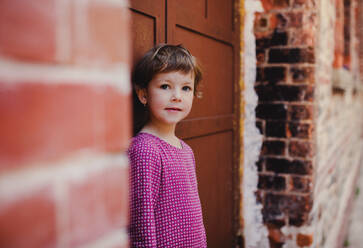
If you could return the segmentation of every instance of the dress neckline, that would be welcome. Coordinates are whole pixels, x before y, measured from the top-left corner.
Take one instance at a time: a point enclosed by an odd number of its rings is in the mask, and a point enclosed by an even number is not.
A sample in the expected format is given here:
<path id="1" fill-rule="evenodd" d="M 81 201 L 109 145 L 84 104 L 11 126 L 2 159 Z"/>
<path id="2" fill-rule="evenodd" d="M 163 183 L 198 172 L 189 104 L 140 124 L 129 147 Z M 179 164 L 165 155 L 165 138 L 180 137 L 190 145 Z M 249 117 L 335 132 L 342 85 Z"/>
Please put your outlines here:
<path id="1" fill-rule="evenodd" d="M 153 137 L 159 140 L 160 142 L 165 144 L 170 147 L 178 150 L 182 150 L 184 149 L 184 145 L 182 140 L 178 138 L 178 139 L 180 143 L 181 147 L 178 147 L 173 145 L 161 138 L 153 134 L 146 132 L 141 132 L 138 134 L 145 134 Z"/>

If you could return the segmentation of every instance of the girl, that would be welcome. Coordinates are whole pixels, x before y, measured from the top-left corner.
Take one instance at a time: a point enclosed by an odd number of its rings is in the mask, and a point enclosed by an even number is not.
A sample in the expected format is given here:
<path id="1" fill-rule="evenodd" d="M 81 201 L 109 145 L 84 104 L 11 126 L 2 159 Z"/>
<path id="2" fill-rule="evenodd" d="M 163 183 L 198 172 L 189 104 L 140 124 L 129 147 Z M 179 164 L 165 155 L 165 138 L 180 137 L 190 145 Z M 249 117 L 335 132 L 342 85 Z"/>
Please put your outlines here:
<path id="1" fill-rule="evenodd" d="M 135 67 L 132 80 L 138 102 L 134 103 L 136 110 L 144 110 L 145 117 L 135 121 L 137 135 L 133 138 L 128 152 L 130 160 L 131 179 L 130 200 L 130 235 L 131 247 L 171 247 L 206 248 L 206 237 L 197 185 L 195 169 L 195 161 L 192 149 L 175 135 L 176 124 L 187 116 L 191 110 L 193 100 L 196 88 L 201 79 L 202 75 L 194 57 L 182 45 L 159 45 L 148 51 Z"/>

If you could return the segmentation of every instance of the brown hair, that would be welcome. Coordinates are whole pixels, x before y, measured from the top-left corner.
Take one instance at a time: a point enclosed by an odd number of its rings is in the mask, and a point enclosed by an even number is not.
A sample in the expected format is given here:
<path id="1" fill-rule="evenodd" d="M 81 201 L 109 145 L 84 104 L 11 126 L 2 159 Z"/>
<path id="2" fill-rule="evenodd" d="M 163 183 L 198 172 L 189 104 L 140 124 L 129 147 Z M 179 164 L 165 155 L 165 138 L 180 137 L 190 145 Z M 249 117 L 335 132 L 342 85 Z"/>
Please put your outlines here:
<path id="1" fill-rule="evenodd" d="M 139 101 L 135 91 L 136 88 L 143 89 L 147 88 L 149 83 L 157 73 L 163 73 L 175 71 L 180 71 L 186 73 L 193 72 L 194 76 L 194 95 L 196 95 L 198 85 L 202 79 L 202 74 L 201 69 L 197 62 L 195 57 L 191 55 L 187 49 L 180 44 L 179 45 L 159 44 L 148 51 L 138 62 L 135 66 L 132 75 L 133 93 L 134 113 L 134 135 L 141 130 L 148 120 L 148 111 Z"/>

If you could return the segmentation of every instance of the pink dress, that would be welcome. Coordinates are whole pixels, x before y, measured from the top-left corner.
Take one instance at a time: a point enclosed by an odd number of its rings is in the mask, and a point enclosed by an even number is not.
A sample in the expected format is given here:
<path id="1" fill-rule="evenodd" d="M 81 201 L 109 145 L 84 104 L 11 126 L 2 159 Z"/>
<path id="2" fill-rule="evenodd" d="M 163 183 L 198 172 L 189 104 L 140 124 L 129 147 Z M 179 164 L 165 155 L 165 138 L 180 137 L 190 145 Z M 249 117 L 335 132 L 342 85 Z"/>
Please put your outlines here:
<path id="1" fill-rule="evenodd" d="M 182 148 L 178 148 L 151 134 L 145 133 L 139 133 L 132 141 L 131 145 L 128 151 L 130 162 L 130 225 L 129 227 L 131 247 L 157 247 L 164 248 L 168 247 L 189 248 L 203 248 L 207 247 L 205 230 L 203 222 L 200 199 L 198 193 L 197 182 L 195 170 L 195 161 L 192 149 L 186 143 L 181 140 Z"/>

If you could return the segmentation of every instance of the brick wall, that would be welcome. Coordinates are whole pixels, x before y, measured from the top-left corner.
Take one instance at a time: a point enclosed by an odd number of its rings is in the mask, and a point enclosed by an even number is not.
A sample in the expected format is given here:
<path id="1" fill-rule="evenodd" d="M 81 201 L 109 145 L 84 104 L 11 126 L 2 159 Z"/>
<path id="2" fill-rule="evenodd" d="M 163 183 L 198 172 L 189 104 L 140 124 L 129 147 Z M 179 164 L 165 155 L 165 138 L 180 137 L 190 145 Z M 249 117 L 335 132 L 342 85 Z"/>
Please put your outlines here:
<path id="1" fill-rule="evenodd" d="M 130 59 L 129 24 L 125 1 L 103 0 L 68 1 L 64 0 L 2 0 L 0 4 L 0 214 L 0 247 L 125 247 L 129 246 L 126 229 L 128 218 L 128 164 L 125 152 L 131 132 L 129 94 L 129 63 Z"/>
<path id="2" fill-rule="evenodd" d="M 363 7 L 355 0 L 350 1 L 308 0 L 262 0 L 264 11 L 256 15 L 254 33 L 256 40 L 256 56 L 257 60 L 256 77 L 254 88 L 258 96 L 258 103 L 256 109 L 256 125 L 263 137 L 259 159 L 256 164 L 258 171 L 258 189 L 256 193 L 257 200 L 262 206 L 263 223 L 268 229 L 269 245 L 264 247 L 340 247 L 343 241 L 359 167 L 362 162 L 362 154 L 363 100 L 362 93 L 357 84 L 359 69 L 359 49 L 357 45 L 360 36 L 357 23 L 357 9 Z"/>
<path id="3" fill-rule="evenodd" d="M 314 76 L 315 68 L 315 32 L 317 24 L 316 17 L 316 1 L 262 1 L 264 8 L 264 12 L 256 16 L 255 25 L 257 68 L 255 87 L 258 98 L 258 104 L 256 110 L 256 124 L 264 138 L 258 164 L 258 199 L 263 205 L 262 211 L 264 223 L 269 231 L 269 239 L 270 247 L 280 247 L 291 240 L 296 245 L 310 245 L 312 241 L 311 233 L 303 231 L 287 235 L 282 232 L 284 228 L 301 227 L 307 223 L 312 204 L 312 186 L 315 148 L 313 139 L 314 127 L 314 94 L 315 80 Z"/>

